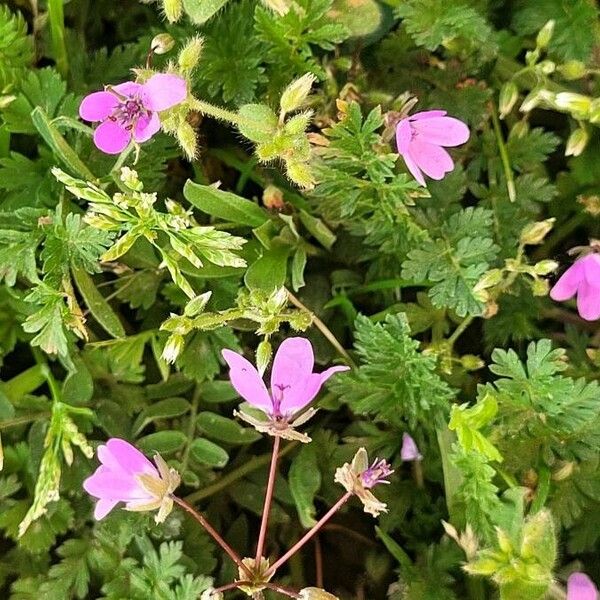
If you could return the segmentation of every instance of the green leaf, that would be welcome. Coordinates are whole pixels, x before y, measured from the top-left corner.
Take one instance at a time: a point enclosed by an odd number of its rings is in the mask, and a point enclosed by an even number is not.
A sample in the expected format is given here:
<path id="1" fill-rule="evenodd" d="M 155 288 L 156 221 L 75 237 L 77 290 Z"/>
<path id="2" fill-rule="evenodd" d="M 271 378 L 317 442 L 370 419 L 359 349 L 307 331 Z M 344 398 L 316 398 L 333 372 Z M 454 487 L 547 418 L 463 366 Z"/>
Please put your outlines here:
<path id="1" fill-rule="evenodd" d="M 229 0 L 183 0 L 183 4 L 184 10 L 192 22 L 198 25 L 202 25 L 207 21 L 222 8 L 226 5 Z"/>
<path id="2" fill-rule="evenodd" d="M 204 434 L 212 438 L 228 444 L 240 445 L 253 443 L 262 437 L 260 433 L 251 428 L 242 427 L 235 421 L 212 412 L 201 412 L 197 417 L 197 425 Z"/>
<path id="3" fill-rule="evenodd" d="M 316 512 L 314 504 L 314 499 L 321 486 L 321 474 L 318 464 L 316 450 L 314 445 L 307 444 L 303 446 L 293 460 L 289 473 L 288 479 L 292 496 L 293 496 L 300 521 L 303 527 L 310 528 L 316 524 L 315 516 Z"/>
<path id="4" fill-rule="evenodd" d="M 222 468 L 229 462 L 229 454 L 222 448 L 216 444 L 208 440 L 201 438 L 197 438 L 190 444 L 190 454 L 199 462 L 215 468 Z"/>
<path id="5" fill-rule="evenodd" d="M 98 290 L 93 280 L 83 268 L 72 268 L 72 272 L 74 280 L 83 298 L 91 313 L 94 317 L 107 333 L 116 338 L 125 337 L 126 333 L 124 328 L 119 318 L 110 305 Z"/>
<path id="6" fill-rule="evenodd" d="M 251 290 L 262 290 L 266 292 L 270 292 L 281 287 L 285 284 L 287 269 L 287 262 L 291 249 L 289 246 L 275 245 L 272 248 L 263 252 L 262 256 L 249 266 L 246 272 L 244 279 L 246 286 Z"/>
<path id="7" fill-rule="evenodd" d="M 142 410 L 136 419 L 132 427 L 133 435 L 137 436 L 147 425 L 156 420 L 163 419 L 171 419 L 182 415 L 188 412 L 190 408 L 190 404 L 186 399 L 177 397 L 163 399 L 154 403 Z"/>
<path id="8" fill-rule="evenodd" d="M 261 143 L 266 143 L 271 142 L 278 129 L 278 119 L 274 111 L 267 106 L 262 104 L 247 104 L 240 107 L 239 112 L 240 121 L 238 124 L 238 128 L 243 135 L 254 142 Z"/>
<path id="9" fill-rule="evenodd" d="M 179 431 L 170 430 L 166 430 L 150 434 L 139 439 L 136 443 L 140 450 L 148 454 L 158 453 L 162 455 L 165 454 L 171 454 L 181 449 L 187 441 L 185 434 Z"/>
<path id="10" fill-rule="evenodd" d="M 268 221 L 269 217 L 266 211 L 253 202 L 229 192 L 223 191 L 211 186 L 198 184 L 188 180 L 185 185 L 183 192 L 186 199 L 197 208 L 205 213 L 223 220 L 252 227 L 257 227 Z"/>

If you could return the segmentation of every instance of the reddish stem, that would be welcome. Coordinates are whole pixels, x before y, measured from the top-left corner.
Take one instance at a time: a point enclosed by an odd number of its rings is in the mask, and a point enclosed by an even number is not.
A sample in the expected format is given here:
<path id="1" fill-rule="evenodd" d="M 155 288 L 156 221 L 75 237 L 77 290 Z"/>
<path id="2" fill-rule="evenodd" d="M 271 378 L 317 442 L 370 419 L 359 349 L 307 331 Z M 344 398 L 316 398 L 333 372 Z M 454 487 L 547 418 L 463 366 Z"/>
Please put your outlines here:
<path id="1" fill-rule="evenodd" d="M 250 569 L 243 563 L 241 558 L 210 524 L 201 513 L 197 511 L 189 504 L 176 496 L 172 496 L 173 501 L 179 505 L 199 523 L 213 538 L 227 554 L 250 579 L 254 579 L 254 576 Z"/>
<path id="2" fill-rule="evenodd" d="M 300 598 L 300 594 L 290 589 L 274 583 L 267 583 L 263 585 L 268 589 L 270 589 L 286 596 L 294 598 Z"/>
<path id="3" fill-rule="evenodd" d="M 267 486 L 264 503 L 261 523 L 256 553 L 255 564 L 255 568 L 259 569 L 261 559 L 263 554 L 269 518 L 274 490 L 278 458 L 279 454 L 280 438 L 276 436 L 274 440 L 272 455 Z"/>
<path id="4" fill-rule="evenodd" d="M 353 494 L 350 492 L 346 492 L 314 526 L 295 544 L 266 571 L 265 578 L 272 574 L 292 556 L 306 544 L 349 499 Z"/>

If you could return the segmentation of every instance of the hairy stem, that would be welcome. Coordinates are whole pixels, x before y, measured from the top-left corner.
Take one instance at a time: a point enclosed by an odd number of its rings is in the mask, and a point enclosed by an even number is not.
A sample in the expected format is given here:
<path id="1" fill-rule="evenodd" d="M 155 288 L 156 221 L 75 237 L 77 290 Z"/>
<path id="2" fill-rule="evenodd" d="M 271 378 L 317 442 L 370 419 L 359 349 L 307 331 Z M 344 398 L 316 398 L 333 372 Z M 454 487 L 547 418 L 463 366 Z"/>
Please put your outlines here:
<path id="1" fill-rule="evenodd" d="M 502 132 L 495 105 L 492 101 L 489 103 L 493 127 L 496 138 L 501 159 L 506 180 L 507 190 L 510 201 L 513 202 L 516 200 L 516 190 L 513 172 L 510 164 L 510 160 Z"/>
<path id="2" fill-rule="evenodd" d="M 267 486 L 263 509 L 260 529 L 256 552 L 255 565 L 259 565 L 263 554 L 266 535 L 268 526 L 268 522 L 274 490 L 279 452 L 280 442 L 280 438 L 276 436 L 274 439 L 272 455 Z"/>
<path id="3" fill-rule="evenodd" d="M 293 294 L 288 289 L 287 294 L 291 303 L 298 308 L 310 314 L 315 325 L 324 336 L 353 369 L 357 369 L 357 365 L 347 351 L 343 347 L 328 327 L 307 307 Z"/>
<path id="4" fill-rule="evenodd" d="M 265 576 L 268 576 L 272 574 L 290 558 L 304 546 L 307 542 L 311 540 L 314 536 L 349 499 L 353 494 L 350 492 L 346 492 L 314 526 L 265 572 Z"/>
<path id="5" fill-rule="evenodd" d="M 202 100 L 195 99 L 191 102 L 192 108 L 197 110 L 206 115 L 208 115 L 220 120 L 226 121 L 236 125 L 242 123 L 243 119 L 236 113 L 212 104 Z"/>
<path id="6" fill-rule="evenodd" d="M 173 501 L 181 507 L 197 521 L 221 547 L 238 567 L 251 579 L 254 577 L 250 569 L 243 563 L 241 558 L 212 526 L 205 518 L 202 514 L 197 511 L 189 504 L 177 496 L 172 496 Z"/>

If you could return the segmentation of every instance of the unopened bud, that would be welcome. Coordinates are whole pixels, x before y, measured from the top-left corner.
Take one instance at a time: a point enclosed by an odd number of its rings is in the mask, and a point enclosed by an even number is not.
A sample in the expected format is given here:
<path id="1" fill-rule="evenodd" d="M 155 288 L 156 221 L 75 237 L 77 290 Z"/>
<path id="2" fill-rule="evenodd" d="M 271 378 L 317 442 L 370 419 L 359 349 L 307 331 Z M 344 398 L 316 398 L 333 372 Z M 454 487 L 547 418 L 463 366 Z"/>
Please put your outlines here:
<path id="1" fill-rule="evenodd" d="M 589 116 L 589 121 L 594 124 L 600 124 L 600 99 L 597 98 L 593 100 L 590 107 Z"/>
<path id="2" fill-rule="evenodd" d="M 555 261 L 546 259 L 548 260 L 543 260 L 535 264 L 533 268 L 534 272 L 538 275 L 544 276 L 549 274 L 555 271 L 560 265 Z"/>
<path id="3" fill-rule="evenodd" d="M 176 132 L 177 139 L 179 143 L 189 160 L 193 160 L 195 158 L 197 150 L 197 142 L 195 130 L 187 121 L 182 121 L 178 126 Z"/>
<path id="4" fill-rule="evenodd" d="M 552 37 L 554 31 L 555 21 L 551 18 L 538 33 L 536 39 L 536 46 L 541 49 L 546 49 Z"/>
<path id="5" fill-rule="evenodd" d="M 185 72 L 191 71 L 196 67 L 201 55 L 203 44 L 203 38 L 197 36 L 190 39 L 182 49 L 179 54 L 178 59 L 178 64 L 181 70 Z"/>
<path id="6" fill-rule="evenodd" d="M 259 373 L 262 377 L 271 359 L 272 353 L 272 347 L 270 343 L 267 339 L 263 339 L 258 345 L 256 352 L 256 363 L 257 369 Z"/>
<path id="7" fill-rule="evenodd" d="M 205 590 L 200 596 L 200 600 L 224 600 L 224 596 L 222 592 L 215 591 L 215 588 L 212 587 Z"/>
<path id="8" fill-rule="evenodd" d="M 568 80 L 574 80 L 579 79 L 585 76 L 587 72 L 586 66 L 583 62 L 575 60 L 570 60 L 559 66 L 558 70 L 563 77 Z"/>
<path id="9" fill-rule="evenodd" d="M 188 302 L 184 310 L 184 315 L 187 317 L 193 317 L 203 312 L 212 294 L 213 293 L 209 291 L 199 295 L 193 299 Z"/>
<path id="10" fill-rule="evenodd" d="M 549 284 L 546 280 L 542 279 L 534 279 L 532 283 L 532 292 L 534 296 L 546 296 L 549 291 Z"/>
<path id="11" fill-rule="evenodd" d="M 314 189 L 315 181 L 308 164 L 302 163 L 286 162 L 286 168 L 287 174 L 290 180 L 299 186 L 305 189 Z"/>
<path id="12" fill-rule="evenodd" d="M 525 98 L 521 105 L 519 110 L 526 113 L 529 112 L 538 106 L 546 103 L 550 101 L 554 100 L 554 94 L 548 90 L 540 89 L 535 89 L 530 92 Z"/>
<path id="13" fill-rule="evenodd" d="M 493 300 L 491 300 L 486 303 L 484 311 L 482 316 L 486 319 L 492 318 L 494 316 L 498 313 L 499 307 L 497 303 Z"/>
<path id="14" fill-rule="evenodd" d="M 264 190 L 262 199 L 263 203 L 266 208 L 275 210 L 279 210 L 283 208 L 285 204 L 284 200 L 283 191 L 279 188 L 271 184 L 269 184 Z"/>
<path id="15" fill-rule="evenodd" d="M 548 75 L 553 73 L 556 69 L 556 65 L 553 61 L 549 60 L 544 60 L 538 64 L 537 68 L 540 69 L 543 74 Z"/>
<path id="16" fill-rule="evenodd" d="M 315 75 L 312 73 L 307 73 L 291 83 L 283 92 L 280 101 L 280 108 L 285 113 L 299 109 L 306 100 L 316 79 Z"/>
<path id="17" fill-rule="evenodd" d="M 554 103 L 557 108 L 570 113 L 576 118 L 587 118 L 589 115 L 592 103 L 592 99 L 588 96 L 581 94 L 570 92 L 559 92 L 554 99 Z"/>
<path id="18" fill-rule="evenodd" d="M 519 96 L 518 86 L 511 80 L 504 84 L 501 89 L 499 99 L 499 104 L 500 118 L 504 118 L 509 113 L 510 113 L 516 102 Z"/>
<path id="19" fill-rule="evenodd" d="M 338 597 L 331 594 L 322 589 L 314 587 L 308 587 L 310 588 L 305 588 L 300 591 L 299 598 L 301 600 L 339 600 Z"/>
<path id="20" fill-rule="evenodd" d="M 185 344 L 184 338 L 181 334 L 174 333 L 169 337 L 165 346 L 162 353 L 161 358 L 165 361 L 170 364 L 174 363 L 177 358 L 183 349 Z"/>
<path id="21" fill-rule="evenodd" d="M 529 133 L 530 127 L 528 122 L 524 117 L 524 119 L 517 121 L 513 126 L 509 134 L 510 138 L 521 138 L 525 136 Z"/>
<path id="22" fill-rule="evenodd" d="M 503 277 L 503 272 L 499 269 L 491 269 L 484 274 L 473 288 L 473 291 L 480 291 L 494 286 L 501 282 Z"/>
<path id="23" fill-rule="evenodd" d="M 162 33 L 157 35 L 153 38 L 150 46 L 153 53 L 160 55 L 164 54 L 168 52 L 173 48 L 175 44 L 175 40 L 170 34 L 166 33 Z"/>
<path id="24" fill-rule="evenodd" d="M 552 475 L 552 479 L 555 481 L 561 481 L 569 478 L 572 474 L 575 466 L 575 462 L 568 461 L 561 465 Z"/>
<path id="25" fill-rule="evenodd" d="M 589 140 L 589 135 L 585 128 L 580 127 L 574 130 L 568 138 L 565 151 L 565 156 L 579 156 L 585 149 Z"/>
<path id="26" fill-rule="evenodd" d="M 471 354 L 461 356 L 460 361 L 463 368 L 468 371 L 474 371 L 482 368 L 485 366 L 485 362 L 479 357 Z"/>
<path id="27" fill-rule="evenodd" d="M 162 0 L 163 11 L 167 20 L 171 23 L 177 22 L 181 17 L 183 13 L 183 4 L 182 0 Z"/>
<path id="28" fill-rule="evenodd" d="M 577 197 L 578 203 L 582 204 L 585 211 L 586 212 L 594 216 L 600 216 L 600 196 L 596 195 L 581 195 Z"/>
<path id="29" fill-rule="evenodd" d="M 556 218 L 550 218 L 545 220 L 531 223 L 524 227 L 520 235 L 519 242 L 524 245 L 533 245 L 540 244 L 553 227 Z"/>

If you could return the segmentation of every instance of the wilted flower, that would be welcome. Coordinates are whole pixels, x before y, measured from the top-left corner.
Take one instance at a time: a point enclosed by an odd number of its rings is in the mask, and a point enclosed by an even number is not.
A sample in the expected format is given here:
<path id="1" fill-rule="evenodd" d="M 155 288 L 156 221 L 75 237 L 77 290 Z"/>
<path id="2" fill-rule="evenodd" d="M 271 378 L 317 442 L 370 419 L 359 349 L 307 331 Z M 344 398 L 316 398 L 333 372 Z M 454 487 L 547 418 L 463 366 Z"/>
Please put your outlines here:
<path id="1" fill-rule="evenodd" d="M 407 433 L 403 433 L 401 452 L 401 459 L 404 461 L 420 461 L 423 457 L 419 451 L 416 443 L 412 437 Z"/>
<path id="2" fill-rule="evenodd" d="M 118 154 L 126 148 L 132 138 L 139 144 L 148 140 L 161 129 L 158 113 L 181 103 L 187 97 L 187 85 L 184 79 L 176 75 L 160 73 L 154 75 L 145 83 L 126 82 L 115 86 L 108 86 L 105 91 L 95 92 L 85 97 L 80 105 L 79 112 L 82 119 L 94 122 L 101 121 L 94 133 L 94 143 L 102 151 L 108 154 Z"/>
<path id="3" fill-rule="evenodd" d="M 135 511 L 150 511 L 159 509 L 155 519 L 157 523 L 164 521 L 173 508 L 172 492 L 178 487 L 180 480 L 179 474 L 167 465 L 160 455 L 156 454 L 154 460 L 156 467 L 134 446 L 122 439 L 112 438 L 97 448 L 97 456 L 102 464 L 96 469 L 95 473 L 84 481 L 83 486 L 86 492 L 98 499 L 94 513 L 96 519 L 101 520 L 120 502 L 124 502 L 126 510 Z"/>
<path id="4" fill-rule="evenodd" d="M 569 576 L 567 584 L 567 600 L 598 600 L 598 589 L 589 577 L 585 574 L 581 572 L 574 572 Z"/>
<path id="5" fill-rule="evenodd" d="M 403 158 L 409 171 L 421 185 L 425 186 L 424 174 L 436 180 L 440 180 L 455 167 L 453 160 L 443 147 L 453 147 L 464 143 L 469 139 L 470 133 L 466 124 L 455 118 L 445 116 L 447 111 L 437 110 L 432 110 L 416 113 L 399 121 L 396 128 L 396 137 L 398 152 Z"/>
<path id="6" fill-rule="evenodd" d="M 579 314 L 585 320 L 592 321 L 600 318 L 600 254 L 591 253 L 577 259 L 565 272 L 550 291 L 550 297 L 556 301 L 565 301 L 577 295 L 577 306 Z"/>
<path id="7" fill-rule="evenodd" d="M 311 439 L 304 434 L 296 432 L 294 428 L 307 421 L 315 413 L 315 409 L 310 409 L 297 419 L 296 415 L 301 411 L 315 398 L 322 386 L 334 373 L 347 370 L 347 366 L 334 366 L 319 374 L 313 373 L 314 356 L 311 344 L 306 338 L 294 337 L 285 340 L 280 346 L 274 358 L 271 376 L 271 387 L 269 392 L 257 369 L 241 355 L 230 350 L 223 350 L 222 354 L 230 369 L 230 379 L 233 386 L 239 394 L 243 398 L 253 407 L 259 409 L 268 419 L 263 421 L 243 411 L 238 411 L 237 415 L 251 424 L 258 430 L 274 436 L 307 442 Z"/>
<path id="8" fill-rule="evenodd" d="M 351 463 L 346 463 L 335 471 L 335 481 L 343 485 L 346 490 L 359 498 L 364 506 L 364 511 L 376 517 L 382 512 L 387 512 L 387 505 L 376 498 L 370 490 L 378 484 L 389 484 L 388 477 L 394 472 L 386 461 L 382 459 L 377 459 L 369 466 L 367 451 L 363 448 L 359 448 Z"/>

